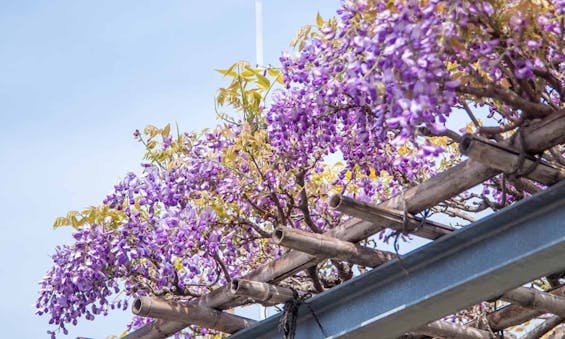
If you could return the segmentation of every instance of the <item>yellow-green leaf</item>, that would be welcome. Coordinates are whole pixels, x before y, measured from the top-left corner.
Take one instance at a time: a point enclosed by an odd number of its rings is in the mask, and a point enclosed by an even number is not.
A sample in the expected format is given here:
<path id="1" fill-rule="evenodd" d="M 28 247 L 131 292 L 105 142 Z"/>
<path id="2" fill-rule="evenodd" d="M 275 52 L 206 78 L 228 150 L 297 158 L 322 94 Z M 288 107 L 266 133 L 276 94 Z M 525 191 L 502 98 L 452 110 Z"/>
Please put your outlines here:
<path id="1" fill-rule="evenodd" d="M 154 137 L 159 133 L 159 129 L 154 126 L 150 125 L 149 125 L 145 127 L 144 132 L 147 135 L 152 138 L 153 137 Z"/>
<path id="2" fill-rule="evenodd" d="M 68 226 L 70 223 L 68 219 L 64 217 L 57 217 L 54 222 L 53 227 L 56 228 L 64 226 Z"/>
<path id="3" fill-rule="evenodd" d="M 216 69 L 214 70 L 221 74 L 225 76 L 230 76 L 235 77 L 236 75 L 236 73 L 232 71 L 234 70 L 228 69 Z"/>
<path id="4" fill-rule="evenodd" d="M 318 27 L 320 28 L 322 27 L 324 23 L 324 20 L 318 11 L 316 18 L 316 22 Z"/>
<path id="5" fill-rule="evenodd" d="M 164 137 L 169 136 L 170 132 L 170 128 L 171 128 L 170 124 L 167 124 L 163 129 L 161 132 L 161 135 Z"/>
<path id="6" fill-rule="evenodd" d="M 270 85 L 270 81 L 264 76 L 260 74 L 256 74 L 257 82 L 262 88 L 266 90 L 269 89 Z"/>
<path id="7" fill-rule="evenodd" d="M 154 140 L 152 140 L 148 142 L 146 148 L 150 150 L 154 148 L 157 144 L 158 143 Z"/>

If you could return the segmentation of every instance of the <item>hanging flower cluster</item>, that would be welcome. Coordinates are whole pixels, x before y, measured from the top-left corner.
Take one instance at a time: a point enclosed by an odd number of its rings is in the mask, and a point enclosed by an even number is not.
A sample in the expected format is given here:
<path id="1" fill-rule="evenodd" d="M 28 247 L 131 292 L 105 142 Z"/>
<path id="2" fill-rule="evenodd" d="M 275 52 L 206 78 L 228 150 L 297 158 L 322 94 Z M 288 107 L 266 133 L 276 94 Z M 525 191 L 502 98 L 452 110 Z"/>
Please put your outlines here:
<path id="1" fill-rule="evenodd" d="M 302 30 L 297 43 L 298 53 L 281 57 L 282 69 L 257 70 L 242 62 L 220 72 L 234 81 L 219 92 L 217 102 L 222 107 L 225 103 L 243 116 L 237 120 L 219 112 L 225 123 L 208 132 L 171 135 L 170 126 L 160 129 L 151 126 L 133 135 L 147 146 L 146 163 L 139 174 L 130 173 L 117 184 L 101 205 L 57 219 L 56 226 L 74 225 L 74 243 L 57 248 L 53 258 L 54 264 L 40 284 L 37 314 L 47 314 L 55 328 L 67 334 L 67 326 L 82 318 L 90 320 L 115 308 L 126 309 L 131 296 L 163 296 L 182 303 L 190 301 L 281 255 L 283 250 L 271 242 L 270 233 L 280 225 L 320 233 L 339 225 L 344 219 L 326 204 L 329 193 L 337 192 L 376 202 L 399 192 L 403 185 L 420 181 L 460 161 L 455 147 L 448 139 L 454 134 L 445 125 L 453 116 L 469 116 L 474 125 L 469 130 L 495 139 L 529 121 L 565 111 L 564 1 L 371 0 L 343 1 L 336 18 L 325 21 L 318 16 L 318 31 Z M 352 272 L 349 265 L 322 266 L 308 278 L 328 287 Z M 505 182 L 496 179 L 482 192 L 506 203 L 515 199 L 519 193 L 506 194 Z M 343 157 L 345 164 L 328 165 L 328 156 L 334 154 Z M 148 320 L 136 317 L 127 329 L 143 326 Z M 476 118 L 469 106 L 486 108 L 481 119 Z M 266 98 L 277 82 L 281 84 L 267 106 Z M 207 330 L 192 329 L 182 335 L 205 334 Z M 468 197 L 462 197 L 456 206 L 462 207 Z"/>
<path id="2" fill-rule="evenodd" d="M 294 154 L 296 161 L 304 161 L 314 154 L 326 154 L 340 151 L 350 166 L 358 165 L 403 175 L 412 180 L 420 170 L 430 171 L 433 165 L 431 156 L 437 156 L 442 148 L 417 135 L 418 128 L 425 127 L 434 135 L 444 135 L 446 119 L 456 107 L 465 108 L 467 100 L 486 105 L 498 122 L 494 128 L 480 128 L 481 132 L 490 135 L 515 128 L 528 119 L 543 117 L 563 109 L 565 78 L 563 74 L 565 61 L 562 19 L 564 5 L 562 1 L 471 1 L 415 0 L 375 1 L 344 1 L 338 12 L 339 18 L 325 21 L 318 17 L 318 32 L 303 31 L 297 56 L 285 55 L 281 58 L 286 88 L 276 93 L 267 116 L 272 143 L 281 152 Z M 403 151 L 408 144 L 419 151 L 407 154 Z"/>

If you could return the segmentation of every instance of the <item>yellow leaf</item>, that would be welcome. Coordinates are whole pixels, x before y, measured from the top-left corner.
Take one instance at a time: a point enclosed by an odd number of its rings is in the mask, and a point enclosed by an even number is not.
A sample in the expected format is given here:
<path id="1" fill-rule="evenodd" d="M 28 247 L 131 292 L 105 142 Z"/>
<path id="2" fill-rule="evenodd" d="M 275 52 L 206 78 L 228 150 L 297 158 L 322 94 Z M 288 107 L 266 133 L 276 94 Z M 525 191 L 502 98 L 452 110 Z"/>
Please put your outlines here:
<path id="1" fill-rule="evenodd" d="M 264 76 L 260 74 L 256 74 L 257 82 L 262 88 L 266 90 L 270 88 L 270 81 Z"/>
<path id="2" fill-rule="evenodd" d="M 68 226 L 70 223 L 68 219 L 64 217 L 57 217 L 54 222 L 53 227 L 56 228 L 63 226 Z"/>
<path id="3" fill-rule="evenodd" d="M 148 147 L 146 148 L 150 150 L 153 149 L 157 144 L 158 143 L 154 140 L 152 140 L 148 142 L 146 147 Z"/>
<path id="4" fill-rule="evenodd" d="M 282 85 L 284 85 L 284 80 L 282 76 L 283 75 L 279 75 L 278 77 L 277 75 L 276 81 Z"/>
<path id="5" fill-rule="evenodd" d="M 144 130 L 144 133 L 150 137 L 154 137 L 158 134 L 159 130 L 159 129 L 154 126 L 150 125 L 147 125 Z"/>
<path id="6" fill-rule="evenodd" d="M 161 132 L 161 135 L 164 137 L 169 136 L 170 132 L 170 128 L 171 128 L 170 124 L 167 124 L 163 129 Z"/>
<path id="7" fill-rule="evenodd" d="M 324 24 L 324 20 L 318 11 L 316 18 L 316 22 L 318 27 L 321 28 L 322 28 L 323 24 Z"/>
<path id="8" fill-rule="evenodd" d="M 410 151 L 407 146 L 401 146 L 398 150 L 398 154 L 401 155 L 405 155 L 411 152 Z"/>
<path id="9" fill-rule="evenodd" d="M 276 77 L 280 75 L 280 70 L 273 68 L 269 68 L 268 70 L 268 74 L 273 77 Z"/>
<path id="10" fill-rule="evenodd" d="M 251 70 L 246 70 L 242 72 L 241 75 L 242 76 L 245 78 L 248 78 L 254 75 L 255 73 Z"/>
<path id="11" fill-rule="evenodd" d="M 453 37 L 449 39 L 449 43 L 451 46 L 452 47 L 459 50 L 465 50 L 465 45 L 462 43 L 457 39 Z"/>
<path id="12" fill-rule="evenodd" d="M 230 76 L 235 77 L 236 75 L 236 74 L 233 70 L 229 69 L 216 69 L 214 70 L 221 74 L 225 76 Z"/>

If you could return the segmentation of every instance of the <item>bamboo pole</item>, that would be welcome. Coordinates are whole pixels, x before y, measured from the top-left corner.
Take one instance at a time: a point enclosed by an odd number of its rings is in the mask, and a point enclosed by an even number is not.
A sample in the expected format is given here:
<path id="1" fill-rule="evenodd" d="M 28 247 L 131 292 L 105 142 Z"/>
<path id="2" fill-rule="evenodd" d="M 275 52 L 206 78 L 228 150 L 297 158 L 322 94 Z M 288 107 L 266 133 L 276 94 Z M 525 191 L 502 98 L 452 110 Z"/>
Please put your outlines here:
<path id="1" fill-rule="evenodd" d="M 506 292 L 502 295 L 501 299 L 517 304 L 523 307 L 537 310 L 558 315 L 565 318 L 565 297 L 562 297 L 533 289 L 524 287 L 520 287 Z"/>
<path id="2" fill-rule="evenodd" d="M 190 304 L 181 304 L 154 297 L 140 297 L 135 300 L 132 308 L 132 312 L 139 316 L 155 318 L 176 322 L 193 324 L 202 327 L 217 330 L 226 333 L 232 333 L 254 324 L 256 321 L 213 309 Z"/>
<path id="3" fill-rule="evenodd" d="M 471 135 L 465 135 L 460 145 L 460 149 L 461 153 L 476 161 L 478 161 L 490 167 L 498 170 L 504 173 L 525 173 L 525 176 L 530 179 L 546 185 L 552 185 L 561 180 L 565 179 L 565 169 L 554 167 L 543 161 L 538 162 L 533 156 L 525 156 L 521 159 L 520 152 L 508 147 L 496 144 L 484 139 Z"/>
<path id="4" fill-rule="evenodd" d="M 424 334 L 433 337 L 453 338 L 464 339 L 492 339 L 496 337 L 490 332 L 483 330 L 442 320 L 437 320 L 413 331 L 418 334 Z"/>
<path id="5" fill-rule="evenodd" d="M 537 310 L 530 309 L 514 304 L 501 309 L 489 314 L 487 318 L 490 327 L 493 331 L 497 331 L 526 322 L 543 314 L 544 312 Z M 548 292 L 553 295 L 564 297 L 565 295 L 565 285 Z"/>
<path id="6" fill-rule="evenodd" d="M 522 339 L 538 339 L 542 337 L 542 336 L 563 322 L 564 320 L 562 317 L 558 316 L 551 316 L 550 318 L 546 319 L 543 323 L 539 325 L 529 332 L 526 336 L 522 337 Z"/>
<path id="7" fill-rule="evenodd" d="M 548 339 L 561 339 L 565 338 L 565 327 L 559 326 L 558 327 L 554 329 L 552 333 L 546 338 Z"/>
<path id="8" fill-rule="evenodd" d="M 435 239 L 443 235 L 449 234 L 455 230 L 454 228 L 435 222 L 412 216 L 411 214 L 404 215 L 403 211 L 383 207 L 354 199 L 340 194 L 336 194 L 331 197 L 329 201 L 329 206 L 343 213 L 371 223 L 380 225 L 384 227 L 399 228 L 407 228 L 402 230 L 430 239 Z"/>
<path id="9" fill-rule="evenodd" d="M 371 267 L 375 267 L 380 265 L 395 258 L 394 254 L 389 252 L 376 250 L 346 241 L 341 240 L 327 235 L 308 232 L 300 230 L 283 227 L 278 227 L 273 234 L 274 243 L 319 257 L 328 258 L 333 258 L 359 265 Z"/>
<path id="10" fill-rule="evenodd" d="M 230 291 L 233 295 L 250 298 L 266 306 L 270 306 L 280 304 L 299 296 L 299 293 L 290 289 L 261 282 L 239 279 L 231 281 L 230 287 Z"/>
<path id="11" fill-rule="evenodd" d="M 393 197 L 378 206 L 395 210 L 401 210 L 404 205 L 409 213 L 414 214 L 431 207 L 464 191 L 496 175 L 498 171 L 475 161 L 467 160 L 445 171 L 414 187 L 407 189 L 404 194 Z M 294 274 L 319 263 L 320 259 L 308 254 L 295 251 L 291 251 L 280 258 L 265 264 L 242 277 L 246 279 L 272 283 L 280 281 Z M 523 134 L 527 152 L 539 152 L 565 142 L 565 115 L 554 114 L 523 129 Z M 356 219 L 352 219 L 326 233 L 339 239 L 354 242 L 360 241 L 380 231 L 383 227 L 369 222 Z M 240 305 L 244 300 L 235 298 L 224 288 L 219 288 L 200 299 L 197 304 L 212 308 L 225 309 Z M 160 333 L 174 333 L 181 330 L 187 326 L 176 322 L 156 321 L 137 331 L 145 331 L 143 338 L 149 339 L 158 338 L 167 338 Z M 509 140 L 502 145 L 512 145 Z M 126 338 L 132 338 L 129 334 Z"/>

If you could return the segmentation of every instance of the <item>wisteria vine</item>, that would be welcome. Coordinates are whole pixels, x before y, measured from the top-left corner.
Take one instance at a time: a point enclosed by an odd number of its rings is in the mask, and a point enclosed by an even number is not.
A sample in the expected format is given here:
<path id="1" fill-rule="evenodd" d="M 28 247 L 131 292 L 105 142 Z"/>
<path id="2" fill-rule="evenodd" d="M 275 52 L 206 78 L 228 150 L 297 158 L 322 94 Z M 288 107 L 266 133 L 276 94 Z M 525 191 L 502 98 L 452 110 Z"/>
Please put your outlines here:
<path id="1" fill-rule="evenodd" d="M 343 1 L 336 17 L 325 21 L 318 17 L 317 30 L 303 29 L 296 42 L 297 50 L 281 56 L 281 69 L 255 69 L 241 62 L 220 72 L 233 80 L 230 86 L 219 91 L 218 104 L 230 106 L 244 118 L 229 119 L 222 113 L 223 123 L 212 131 L 171 135 L 170 126 L 160 129 L 151 126 L 133 135 L 147 147 L 147 159 L 139 174 L 130 173 L 118 183 L 99 207 L 73 213 L 55 223 L 75 226 L 73 243 L 56 248 L 52 267 L 41 282 L 36 314 L 49 316 L 55 330 L 49 332 L 53 337 L 81 318 L 91 320 L 116 308 L 126 310 L 131 296 L 163 296 L 182 303 L 190 301 L 268 261 L 280 256 L 284 250 L 271 242 L 270 234 L 275 227 L 283 225 L 320 233 L 338 225 L 344 218 L 327 207 L 327 196 L 333 192 L 345 193 L 365 200 L 380 201 L 460 161 L 454 141 L 460 131 L 448 129 L 449 121 L 458 118 L 459 128 L 497 140 L 530 121 L 554 114 L 565 114 L 565 76 L 564 1 L 487 1 L 447 0 Z M 482 194 L 470 193 L 453 199 L 450 208 L 474 212 L 504 205 L 522 197 L 516 185 L 497 178 L 485 185 Z M 302 288 L 317 293 L 353 276 L 350 264 L 330 263 L 302 275 Z M 149 320 L 135 317 L 128 329 L 140 327 Z M 563 161 L 564 149 L 554 149 L 552 161 Z M 181 336 L 209 333 L 206 329 L 191 328 Z M 329 155 L 340 155 L 346 164 L 330 164 Z M 466 203 L 474 199 L 482 202 L 474 210 L 466 209 Z M 283 85 L 265 100 L 278 79 Z"/>

